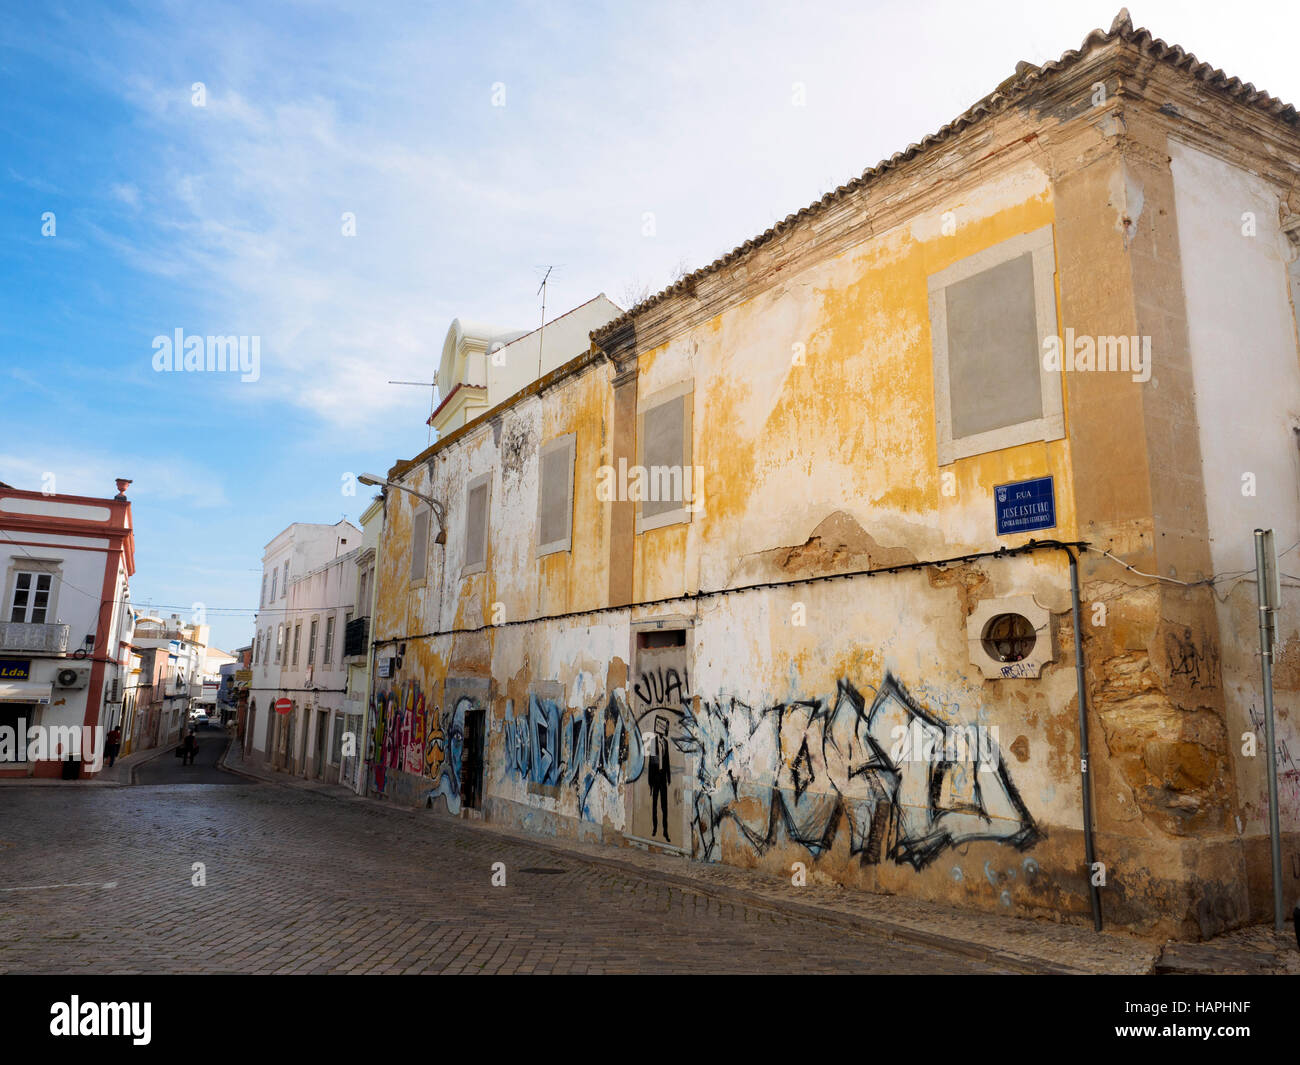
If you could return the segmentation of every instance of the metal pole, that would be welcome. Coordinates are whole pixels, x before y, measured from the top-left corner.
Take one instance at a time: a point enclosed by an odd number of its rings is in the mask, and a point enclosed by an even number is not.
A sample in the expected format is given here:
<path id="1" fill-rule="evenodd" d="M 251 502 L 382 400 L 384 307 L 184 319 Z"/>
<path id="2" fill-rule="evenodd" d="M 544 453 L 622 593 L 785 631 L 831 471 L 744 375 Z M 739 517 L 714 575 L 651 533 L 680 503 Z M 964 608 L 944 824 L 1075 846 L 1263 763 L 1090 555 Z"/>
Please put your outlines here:
<path id="1" fill-rule="evenodd" d="M 1276 563 L 1270 565 L 1268 556 L 1273 551 L 1271 531 L 1256 529 L 1254 534 L 1257 566 L 1257 597 L 1259 605 L 1259 619 L 1268 785 L 1269 805 L 1269 819 L 1275 931 L 1284 930 L 1280 829 L 1275 744 L 1272 665 L 1273 653 L 1273 611 L 1278 604 L 1270 602 L 1272 595 L 1270 574 Z"/>
<path id="2" fill-rule="evenodd" d="M 1074 553 L 1068 548 L 1064 548 L 1069 560 L 1071 586 L 1078 711 L 1078 727 L 1080 747 L 1080 771 L 1085 849 L 1091 908 L 1095 932 L 1103 930 L 1099 890 L 1094 878 L 1095 854 L 1091 800 L 1086 690 L 1086 670 L 1083 651 L 1079 585 L 1077 563 Z"/>

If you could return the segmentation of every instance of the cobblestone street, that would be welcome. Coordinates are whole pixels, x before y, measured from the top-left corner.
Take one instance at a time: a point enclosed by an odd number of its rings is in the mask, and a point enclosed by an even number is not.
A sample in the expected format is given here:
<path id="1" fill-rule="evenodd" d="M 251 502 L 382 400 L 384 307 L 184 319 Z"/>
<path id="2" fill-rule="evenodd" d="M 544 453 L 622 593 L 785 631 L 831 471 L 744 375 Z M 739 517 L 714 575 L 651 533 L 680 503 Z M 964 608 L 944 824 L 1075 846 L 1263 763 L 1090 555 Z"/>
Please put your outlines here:
<path id="1" fill-rule="evenodd" d="M 403 817 L 362 800 L 347 801 L 231 776 L 243 786 L 181 784 L 67 789 L 16 786 L 3 792 L 6 814 L 0 833 L 0 973 L 202 972 L 699 973 L 812 972 L 974 973 L 999 971 L 984 962 L 939 949 L 887 940 L 770 906 L 734 904 L 649 873 L 640 875 L 438 817 Z M 507 886 L 490 885 L 494 862 L 506 863 Z M 193 886 L 194 863 L 203 863 L 206 886 Z"/>

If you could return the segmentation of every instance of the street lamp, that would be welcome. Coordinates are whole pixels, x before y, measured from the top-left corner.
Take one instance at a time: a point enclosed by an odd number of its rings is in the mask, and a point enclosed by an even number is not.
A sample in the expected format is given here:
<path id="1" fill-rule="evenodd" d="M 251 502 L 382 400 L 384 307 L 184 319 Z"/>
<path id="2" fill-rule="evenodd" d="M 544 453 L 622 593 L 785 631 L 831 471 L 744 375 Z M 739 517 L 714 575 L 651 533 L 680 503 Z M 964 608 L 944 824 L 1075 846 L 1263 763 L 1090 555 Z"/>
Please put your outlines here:
<path id="1" fill-rule="evenodd" d="M 442 504 L 430 497 L 415 491 L 403 485 L 374 474 L 363 473 L 356 476 L 359 482 L 366 485 L 397 489 L 412 495 L 429 505 L 433 511 L 439 523 L 439 531 L 434 540 L 435 543 L 445 545 L 446 540 L 445 527 L 445 509 Z"/>

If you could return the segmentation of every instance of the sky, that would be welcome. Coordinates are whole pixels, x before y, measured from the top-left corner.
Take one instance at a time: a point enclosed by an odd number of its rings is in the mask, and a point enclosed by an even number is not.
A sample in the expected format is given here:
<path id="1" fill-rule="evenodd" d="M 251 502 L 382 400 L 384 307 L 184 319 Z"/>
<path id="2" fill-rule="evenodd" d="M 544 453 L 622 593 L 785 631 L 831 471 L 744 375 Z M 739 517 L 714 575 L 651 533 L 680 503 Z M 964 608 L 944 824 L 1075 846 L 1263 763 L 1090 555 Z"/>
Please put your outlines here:
<path id="1" fill-rule="evenodd" d="M 432 381 L 448 326 L 457 317 L 525 330 L 540 323 L 539 283 L 548 265 L 547 321 L 602 291 L 622 307 L 716 258 L 954 118 L 1011 74 L 1018 59 L 1040 63 L 1078 45 L 1093 27 L 1108 28 L 1119 4 L 874 2 L 438 3 L 3 2 L 0 19 L 0 480 L 20 488 L 111 497 L 115 477 L 129 477 L 137 539 L 133 603 L 188 616 L 202 603 L 215 645 L 229 649 L 251 641 L 264 546 L 290 522 L 357 521 L 371 495 L 346 495 L 350 473 L 384 471 L 427 446 L 431 390 L 386 382 Z M 1295 2 L 1236 5 L 1178 0 L 1135 5 L 1134 23 L 1284 100 L 1300 104 Z M 257 373 L 158 371 L 156 339 L 239 335 L 257 343 Z"/>

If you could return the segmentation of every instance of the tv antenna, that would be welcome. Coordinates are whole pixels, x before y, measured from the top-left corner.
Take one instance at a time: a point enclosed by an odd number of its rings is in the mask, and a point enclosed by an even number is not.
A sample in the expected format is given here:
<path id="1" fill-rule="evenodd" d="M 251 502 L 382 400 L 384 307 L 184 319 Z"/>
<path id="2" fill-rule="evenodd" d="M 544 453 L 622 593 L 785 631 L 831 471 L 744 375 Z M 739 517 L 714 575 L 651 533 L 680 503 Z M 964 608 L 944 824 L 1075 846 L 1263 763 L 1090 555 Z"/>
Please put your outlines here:
<path id="1" fill-rule="evenodd" d="M 437 386 L 436 382 L 391 381 L 391 380 L 386 383 L 393 385 L 427 387 L 431 387 L 431 400 L 430 419 L 428 423 L 429 429 L 426 447 L 432 442 L 432 417 L 436 407 Z"/>
<path id="2" fill-rule="evenodd" d="M 546 265 L 545 273 L 539 286 L 538 293 L 541 297 L 541 324 L 539 328 L 539 357 L 538 380 L 542 374 L 543 352 L 542 344 L 544 337 L 546 294 L 549 278 L 556 265 Z"/>

